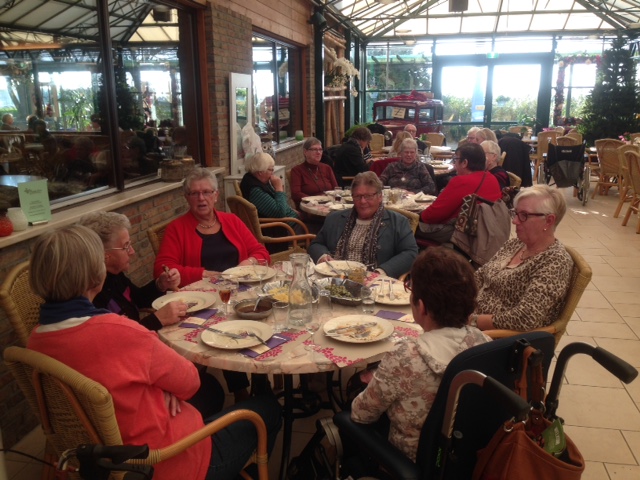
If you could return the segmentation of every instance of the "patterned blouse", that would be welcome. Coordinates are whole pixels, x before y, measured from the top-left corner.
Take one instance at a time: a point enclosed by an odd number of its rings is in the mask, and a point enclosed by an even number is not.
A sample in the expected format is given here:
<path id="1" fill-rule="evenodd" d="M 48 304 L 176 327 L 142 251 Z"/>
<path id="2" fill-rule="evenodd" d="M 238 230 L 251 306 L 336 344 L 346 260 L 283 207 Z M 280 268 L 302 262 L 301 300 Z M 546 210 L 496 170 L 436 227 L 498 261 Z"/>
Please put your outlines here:
<path id="1" fill-rule="evenodd" d="M 476 280 L 479 290 L 476 313 L 481 314 L 493 314 L 494 328 L 527 331 L 554 323 L 560 313 L 571 281 L 573 261 L 561 243 L 557 240 L 546 250 L 525 260 L 514 268 L 508 266 L 514 256 L 525 244 L 516 238 L 507 241 L 489 262 L 476 271 Z"/>
<path id="2" fill-rule="evenodd" d="M 407 339 L 399 342 L 395 350 L 387 353 L 374 373 L 373 378 L 364 391 L 355 398 L 352 404 L 351 418 L 358 423 L 375 423 L 385 411 L 390 419 L 389 441 L 415 462 L 421 429 L 433 403 L 444 372 L 449 362 L 459 353 L 473 346 L 488 342 L 490 339 L 474 327 L 466 326 L 462 328 L 442 328 L 426 332 L 416 339 Z"/>
<path id="3" fill-rule="evenodd" d="M 400 160 L 389 164 L 385 169 L 380 176 L 382 183 L 393 188 L 401 188 L 416 193 L 422 192 L 426 194 L 437 195 L 437 189 L 434 182 L 425 165 L 417 161 L 408 166 Z"/>

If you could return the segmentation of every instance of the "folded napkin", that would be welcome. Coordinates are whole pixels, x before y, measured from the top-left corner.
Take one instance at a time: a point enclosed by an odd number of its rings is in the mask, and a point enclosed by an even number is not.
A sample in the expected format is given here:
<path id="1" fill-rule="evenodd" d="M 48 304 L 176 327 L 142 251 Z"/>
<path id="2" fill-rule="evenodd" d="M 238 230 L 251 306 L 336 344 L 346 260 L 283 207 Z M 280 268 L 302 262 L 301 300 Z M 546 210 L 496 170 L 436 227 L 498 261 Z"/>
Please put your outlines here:
<path id="1" fill-rule="evenodd" d="M 380 318 L 391 320 L 399 320 L 406 315 L 405 313 L 385 310 L 380 310 L 374 315 Z"/>
<path id="2" fill-rule="evenodd" d="M 280 345 L 289 341 L 290 339 L 289 337 L 281 336 L 275 333 L 270 339 L 266 340 L 268 347 L 264 345 L 260 344 L 256 345 L 256 346 L 240 350 L 240 353 L 252 358 L 255 358 L 272 349 Z"/>
<path id="3" fill-rule="evenodd" d="M 214 316 L 218 311 L 217 309 L 206 309 L 194 314 L 189 316 L 187 320 L 183 321 L 179 326 L 183 328 L 202 328 L 208 320 Z"/>

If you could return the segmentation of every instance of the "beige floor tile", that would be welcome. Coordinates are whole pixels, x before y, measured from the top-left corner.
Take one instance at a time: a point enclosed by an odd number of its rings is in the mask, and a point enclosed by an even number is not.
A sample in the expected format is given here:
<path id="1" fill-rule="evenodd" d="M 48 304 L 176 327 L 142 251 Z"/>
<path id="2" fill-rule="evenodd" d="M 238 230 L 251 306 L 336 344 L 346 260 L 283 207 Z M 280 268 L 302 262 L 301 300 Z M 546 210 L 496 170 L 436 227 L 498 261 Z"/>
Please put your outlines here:
<path id="1" fill-rule="evenodd" d="M 587 257 L 595 259 L 599 263 L 604 262 L 603 256 L 611 256 L 611 252 L 606 248 L 582 247 L 576 249 L 583 257 L 587 258 Z"/>
<path id="2" fill-rule="evenodd" d="M 621 277 L 628 278 L 640 278 L 640 269 L 636 268 L 623 268 L 617 267 L 619 268 L 615 268 L 615 270 Z"/>
<path id="3" fill-rule="evenodd" d="M 562 388 L 559 405 L 558 415 L 564 419 L 567 425 L 598 428 L 640 431 L 640 413 L 636 405 L 629 396 L 625 389 L 604 388 L 573 385 L 566 385 Z"/>
<path id="4" fill-rule="evenodd" d="M 575 309 L 581 321 L 607 323 L 624 323 L 623 318 L 612 308 L 603 309 L 597 308 L 583 308 L 579 307 Z"/>
<path id="5" fill-rule="evenodd" d="M 640 368 L 640 340 L 630 340 L 606 338 L 599 338 L 595 340 L 599 346 L 618 356 L 636 368 Z"/>
<path id="6" fill-rule="evenodd" d="M 636 305 L 640 311 L 640 296 L 637 290 L 634 294 L 627 291 L 603 291 L 602 293 L 607 300 L 612 304 L 627 304 Z M 628 281 L 633 281 L 630 279 L 624 279 Z"/>
<path id="7" fill-rule="evenodd" d="M 634 456 L 621 432 L 616 430 L 597 428 L 590 428 L 567 426 L 565 429 L 566 434 L 573 440 L 586 461 L 599 462 L 606 462 L 624 464 L 637 465 Z"/>
<path id="8" fill-rule="evenodd" d="M 585 291 L 582 296 L 578 304 L 578 307 L 585 308 L 611 308 L 611 305 L 603 295 L 603 294 L 598 291 Z"/>
<path id="9" fill-rule="evenodd" d="M 610 265 L 615 268 L 636 268 L 640 269 L 640 256 L 613 256 L 609 257 L 603 257 L 604 260 Z"/>
<path id="10" fill-rule="evenodd" d="M 613 307 L 622 317 L 631 317 L 635 318 L 640 317 L 640 308 L 638 305 L 630 304 L 614 304 Z"/>
<path id="11" fill-rule="evenodd" d="M 637 404 L 640 410 L 640 381 L 636 380 L 628 384 L 623 385 L 629 394 L 633 401 Z M 640 462 L 640 456 L 639 458 L 639 464 Z"/>
<path id="12" fill-rule="evenodd" d="M 602 292 L 610 292 L 614 293 L 621 292 L 634 293 L 637 295 L 640 290 L 640 278 L 624 278 L 617 275 L 616 276 L 608 277 L 599 275 L 593 277 L 592 283 Z"/>
<path id="13" fill-rule="evenodd" d="M 615 388 L 623 388 L 621 381 L 619 380 L 589 356 L 585 355 L 576 355 L 569 360 L 565 373 L 565 377 L 568 384 L 575 385 Z"/>
<path id="14" fill-rule="evenodd" d="M 604 338 L 637 339 L 637 337 L 633 331 L 624 323 L 587 322 L 585 320 L 580 322 L 572 322 L 566 327 L 570 335 L 584 336 Z"/>
<path id="15" fill-rule="evenodd" d="M 640 476 L 640 467 L 636 466 L 632 466 L 612 464 L 606 463 L 605 466 L 609 475 L 610 480 L 637 480 Z"/>
<path id="16" fill-rule="evenodd" d="M 639 339 L 640 337 L 640 318 L 627 317 L 623 317 L 623 319 L 627 324 L 634 332 Z"/>
<path id="17" fill-rule="evenodd" d="M 638 459 L 636 464 L 640 463 L 640 432 L 634 431 L 624 431 L 623 429 L 622 433 L 636 459 Z"/>
<path id="18" fill-rule="evenodd" d="M 616 269 L 610 265 L 606 263 L 594 263 L 589 265 L 592 267 L 593 276 L 615 276 L 619 274 Z"/>
<path id="19" fill-rule="evenodd" d="M 582 475 L 581 480 L 610 480 L 604 464 L 600 462 L 593 462 L 585 461 L 585 469 Z"/>

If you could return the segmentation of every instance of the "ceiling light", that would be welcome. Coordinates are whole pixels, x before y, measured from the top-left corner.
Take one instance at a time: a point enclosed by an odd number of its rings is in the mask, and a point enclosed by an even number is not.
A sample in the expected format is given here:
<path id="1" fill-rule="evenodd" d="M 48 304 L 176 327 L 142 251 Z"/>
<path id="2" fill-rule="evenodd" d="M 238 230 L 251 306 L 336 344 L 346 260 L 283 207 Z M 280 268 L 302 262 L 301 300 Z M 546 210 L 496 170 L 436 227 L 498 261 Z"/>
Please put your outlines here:
<path id="1" fill-rule="evenodd" d="M 379 4 L 380 3 L 386 5 L 388 5 L 394 3 L 399 0 L 377 0 Z"/>
<path id="2" fill-rule="evenodd" d="M 410 33 L 413 30 L 409 29 L 395 29 L 395 33 L 398 35 L 402 35 Z"/>
<path id="3" fill-rule="evenodd" d="M 416 40 L 410 39 L 404 41 L 405 45 L 410 46 L 412 46 L 416 44 Z"/>

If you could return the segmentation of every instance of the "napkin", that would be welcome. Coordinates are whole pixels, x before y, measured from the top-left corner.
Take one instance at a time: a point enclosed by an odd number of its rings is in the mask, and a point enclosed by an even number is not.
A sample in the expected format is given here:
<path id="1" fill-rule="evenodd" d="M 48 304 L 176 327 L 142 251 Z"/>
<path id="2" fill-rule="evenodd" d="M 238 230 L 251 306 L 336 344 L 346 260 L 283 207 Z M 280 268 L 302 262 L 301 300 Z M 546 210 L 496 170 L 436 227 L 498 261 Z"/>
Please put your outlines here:
<path id="1" fill-rule="evenodd" d="M 260 344 L 253 347 L 240 350 L 240 353 L 252 358 L 255 358 L 264 353 L 290 340 L 288 337 L 282 336 L 276 334 L 266 341 L 268 347 L 264 345 Z"/>
<path id="2" fill-rule="evenodd" d="M 400 312 L 384 310 L 380 310 L 374 315 L 376 316 L 384 319 L 393 320 L 399 320 L 407 314 Z"/>

